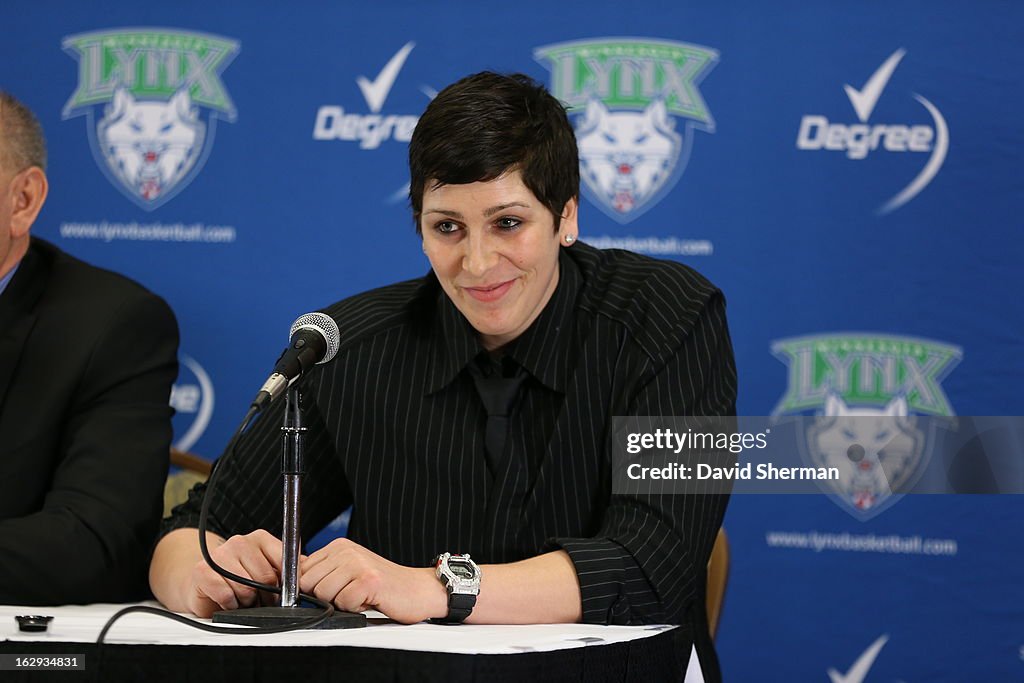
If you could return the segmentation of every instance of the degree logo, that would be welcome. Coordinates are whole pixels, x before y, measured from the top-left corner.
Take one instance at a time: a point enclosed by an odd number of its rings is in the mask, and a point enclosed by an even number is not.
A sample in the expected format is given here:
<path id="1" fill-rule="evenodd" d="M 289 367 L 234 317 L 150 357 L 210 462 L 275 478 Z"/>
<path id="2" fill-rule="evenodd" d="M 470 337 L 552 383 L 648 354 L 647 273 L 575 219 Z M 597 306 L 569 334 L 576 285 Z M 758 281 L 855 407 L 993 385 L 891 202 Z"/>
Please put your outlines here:
<path id="1" fill-rule="evenodd" d="M 868 123 L 891 78 L 907 51 L 901 48 L 893 53 L 868 79 L 860 90 L 846 83 L 844 90 L 855 113 L 860 122 L 852 124 L 833 122 L 823 115 L 806 115 L 802 117 L 796 140 L 796 147 L 803 151 L 824 151 L 843 152 L 849 160 L 861 160 L 878 151 L 897 153 L 930 153 L 928 161 L 912 181 L 877 209 L 877 213 L 886 214 L 896 210 L 917 196 L 936 176 L 943 165 L 949 146 L 949 132 L 944 118 L 936 106 L 920 94 L 910 93 L 913 97 L 930 115 L 933 125 L 907 124 Z"/>
<path id="2" fill-rule="evenodd" d="M 381 115 L 381 110 L 415 43 L 410 41 L 400 48 L 390 59 L 374 79 L 359 75 L 355 81 L 371 113 L 367 114 L 347 112 L 340 105 L 324 105 L 319 107 L 314 125 L 313 136 L 315 140 L 337 140 L 349 142 L 358 142 L 361 149 L 368 150 L 376 149 L 388 139 L 408 143 L 419 118 L 415 115 Z M 434 95 L 429 91 L 428 96 Z"/>
<path id="3" fill-rule="evenodd" d="M 179 356 L 180 364 L 179 376 L 172 388 L 170 404 L 176 413 L 173 422 L 175 436 L 173 447 L 183 451 L 188 451 L 199 441 L 209 424 L 213 413 L 215 401 L 213 383 L 204 368 L 192 357 L 183 354 Z"/>

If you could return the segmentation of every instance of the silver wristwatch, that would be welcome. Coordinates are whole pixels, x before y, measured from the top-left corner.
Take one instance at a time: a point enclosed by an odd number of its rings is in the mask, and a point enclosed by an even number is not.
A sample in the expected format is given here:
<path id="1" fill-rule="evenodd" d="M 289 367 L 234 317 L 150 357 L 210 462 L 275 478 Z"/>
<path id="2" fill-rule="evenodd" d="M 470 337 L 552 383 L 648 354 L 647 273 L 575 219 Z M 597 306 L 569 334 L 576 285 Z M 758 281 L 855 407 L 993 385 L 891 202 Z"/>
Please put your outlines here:
<path id="1" fill-rule="evenodd" d="M 448 613 L 446 617 L 431 620 L 436 623 L 455 624 L 463 622 L 473 610 L 480 589 L 481 571 L 477 564 L 472 561 L 469 554 L 462 555 L 445 552 L 435 559 L 435 573 L 448 592 Z"/>

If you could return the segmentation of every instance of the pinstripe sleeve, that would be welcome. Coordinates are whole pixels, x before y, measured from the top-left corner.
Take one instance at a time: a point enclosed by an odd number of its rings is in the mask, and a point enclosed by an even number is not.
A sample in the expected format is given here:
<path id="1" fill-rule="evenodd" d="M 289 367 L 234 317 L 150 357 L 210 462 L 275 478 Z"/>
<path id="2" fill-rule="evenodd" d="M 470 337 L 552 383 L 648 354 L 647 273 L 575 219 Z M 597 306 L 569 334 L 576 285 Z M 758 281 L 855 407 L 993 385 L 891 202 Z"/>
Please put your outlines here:
<path id="1" fill-rule="evenodd" d="M 608 624 L 681 623 L 691 602 L 700 599 L 708 558 L 726 509 L 728 496 L 697 493 L 662 495 L 611 496 L 598 533 L 590 539 L 554 539 L 549 545 L 567 550 L 574 564 L 580 581 L 584 622 Z M 732 349 L 725 318 L 724 298 L 717 292 L 706 302 L 693 329 L 674 354 L 643 382 L 631 403 L 630 414 L 656 416 L 735 415 L 737 383 Z"/>

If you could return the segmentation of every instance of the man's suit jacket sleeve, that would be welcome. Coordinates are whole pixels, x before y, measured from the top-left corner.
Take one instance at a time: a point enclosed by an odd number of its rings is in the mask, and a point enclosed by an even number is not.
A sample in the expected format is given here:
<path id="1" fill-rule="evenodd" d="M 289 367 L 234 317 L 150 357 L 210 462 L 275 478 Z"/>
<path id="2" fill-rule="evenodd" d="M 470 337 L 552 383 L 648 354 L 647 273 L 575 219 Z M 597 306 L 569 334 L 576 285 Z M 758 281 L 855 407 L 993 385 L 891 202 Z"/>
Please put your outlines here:
<path id="1" fill-rule="evenodd" d="M 140 289 L 132 292 L 108 321 L 98 337 L 67 413 L 55 419 L 55 427 L 62 430 L 60 459 L 42 509 L 30 515 L 0 521 L 0 604 L 54 604 L 136 600 L 147 595 L 146 569 L 162 511 L 162 492 L 167 470 L 171 435 L 169 392 L 177 372 L 178 329 L 173 313 L 161 299 Z M 33 368 L 33 381 L 47 383 L 46 368 Z M 38 410 L 61 411 L 57 406 L 38 405 Z"/>

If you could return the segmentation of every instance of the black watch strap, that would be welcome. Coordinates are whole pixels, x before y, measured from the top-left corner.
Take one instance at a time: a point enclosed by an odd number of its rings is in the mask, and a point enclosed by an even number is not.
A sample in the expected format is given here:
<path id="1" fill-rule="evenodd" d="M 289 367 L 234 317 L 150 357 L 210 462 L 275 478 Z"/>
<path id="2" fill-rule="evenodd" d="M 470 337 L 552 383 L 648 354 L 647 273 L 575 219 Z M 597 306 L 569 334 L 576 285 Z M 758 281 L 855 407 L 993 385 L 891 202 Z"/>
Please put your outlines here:
<path id="1" fill-rule="evenodd" d="M 430 620 L 434 623 L 443 624 L 458 624 L 463 622 L 471 613 L 476 603 L 477 596 L 468 594 L 450 594 L 448 597 L 448 615 L 443 618 Z"/>

